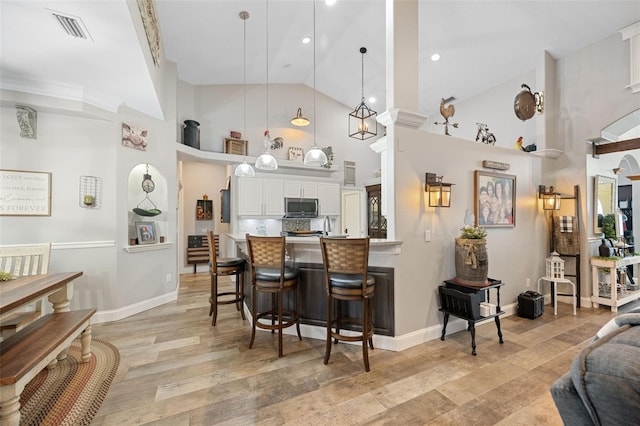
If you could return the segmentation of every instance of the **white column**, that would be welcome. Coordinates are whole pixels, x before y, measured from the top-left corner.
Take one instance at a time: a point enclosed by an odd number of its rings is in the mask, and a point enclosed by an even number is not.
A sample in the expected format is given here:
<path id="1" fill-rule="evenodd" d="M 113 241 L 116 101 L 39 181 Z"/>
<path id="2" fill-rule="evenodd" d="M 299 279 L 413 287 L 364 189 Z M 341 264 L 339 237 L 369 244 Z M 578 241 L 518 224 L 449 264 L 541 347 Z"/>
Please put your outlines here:
<path id="1" fill-rule="evenodd" d="M 382 190 L 382 213 L 387 217 L 387 239 L 396 239 L 396 230 L 395 219 L 396 205 L 395 178 L 396 152 L 402 151 L 402 143 L 410 141 L 401 141 L 396 132 L 396 126 L 412 128 L 417 128 L 427 121 L 428 117 L 418 113 L 418 99 L 419 87 L 418 78 L 419 68 L 418 11 L 419 7 L 418 0 L 386 0 L 386 94 L 387 110 L 378 115 L 378 121 L 386 127 L 386 159 L 381 163 L 382 175 L 386 177 L 381 186 Z"/>

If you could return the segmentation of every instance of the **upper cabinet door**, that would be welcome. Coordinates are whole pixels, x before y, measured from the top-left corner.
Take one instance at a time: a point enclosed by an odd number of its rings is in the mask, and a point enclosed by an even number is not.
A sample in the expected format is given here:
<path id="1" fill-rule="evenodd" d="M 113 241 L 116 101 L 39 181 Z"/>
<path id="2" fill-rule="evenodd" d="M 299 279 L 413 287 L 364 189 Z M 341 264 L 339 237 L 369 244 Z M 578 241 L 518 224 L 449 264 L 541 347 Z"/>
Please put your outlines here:
<path id="1" fill-rule="evenodd" d="M 340 187 L 338 183 L 317 183 L 318 190 L 319 208 L 319 215 L 327 215 L 336 216 L 340 215 Z"/>
<path id="2" fill-rule="evenodd" d="M 280 179 L 265 179 L 264 182 L 262 191 L 264 208 L 263 215 L 268 216 L 284 216 L 284 206 L 283 185 L 283 181 Z"/>
<path id="3" fill-rule="evenodd" d="M 238 215 L 243 216 L 257 216 L 262 214 L 262 180 L 257 178 L 239 178 L 237 187 L 238 195 L 237 194 L 238 202 Z"/>
<path id="4" fill-rule="evenodd" d="M 289 180 L 284 180 L 284 198 L 318 198 L 317 184 L 313 182 L 295 181 Z"/>

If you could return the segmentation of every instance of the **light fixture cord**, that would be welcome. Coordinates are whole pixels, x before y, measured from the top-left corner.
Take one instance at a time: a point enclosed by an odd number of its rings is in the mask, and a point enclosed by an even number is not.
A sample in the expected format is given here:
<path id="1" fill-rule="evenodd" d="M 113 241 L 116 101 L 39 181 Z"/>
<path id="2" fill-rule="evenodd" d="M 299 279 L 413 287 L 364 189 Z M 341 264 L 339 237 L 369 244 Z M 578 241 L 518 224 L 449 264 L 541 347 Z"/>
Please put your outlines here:
<path id="1" fill-rule="evenodd" d="M 269 46 L 268 40 L 269 32 L 269 2 L 270 1 L 266 0 L 266 101 L 267 121 L 266 119 L 267 125 L 267 132 L 269 129 L 269 66 L 268 68 Z"/>
<path id="2" fill-rule="evenodd" d="M 313 119 L 314 121 L 313 125 L 314 129 L 313 139 L 315 148 L 317 146 L 316 139 L 316 127 L 317 123 L 316 106 L 316 0 L 313 0 L 313 109 L 314 115 Z"/>
<path id="3" fill-rule="evenodd" d="M 366 49 L 362 48 L 361 51 L 362 55 L 361 56 L 361 76 L 362 74 L 361 88 L 362 94 L 361 101 L 364 105 L 364 59 L 364 54 L 366 53 Z"/>
<path id="4" fill-rule="evenodd" d="M 240 16 L 243 21 L 243 134 L 245 134 L 246 139 L 246 20 L 249 16 L 247 12 L 241 12 Z"/>

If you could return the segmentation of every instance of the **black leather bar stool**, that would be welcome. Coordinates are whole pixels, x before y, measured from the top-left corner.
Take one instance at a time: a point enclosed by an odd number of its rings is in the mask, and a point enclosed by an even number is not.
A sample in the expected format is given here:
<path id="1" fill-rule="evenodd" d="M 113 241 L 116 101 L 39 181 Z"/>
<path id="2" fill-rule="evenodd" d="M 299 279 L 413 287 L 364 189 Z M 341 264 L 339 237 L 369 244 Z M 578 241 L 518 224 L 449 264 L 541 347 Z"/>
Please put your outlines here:
<path id="1" fill-rule="evenodd" d="M 244 301 L 244 272 L 246 263 L 244 259 L 238 257 L 224 258 L 219 258 L 218 235 L 214 235 L 212 231 L 208 231 L 211 287 L 209 316 L 212 316 L 212 326 L 216 325 L 218 310 L 218 305 L 231 304 L 236 304 L 236 309 L 240 311 L 243 320 L 246 320 L 243 307 Z M 235 275 L 235 292 L 230 291 L 218 292 L 218 277 Z M 231 299 L 219 300 L 220 296 L 235 296 Z"/>
<path id="2" fill-rule="evenodd" d="M 375 287 L 375 278 L 368 273 L 369 238 L 339 238 L 321 237 L 320 241 L 326 279 L 327 303 L 327 327 L 326 348 L 324 364 L 328 364 L 331 351 L 331 339 L 348 341 L 362 341 L 363 360 L 366 372 L 370 371 L 368 352 L 368 348 L 374 349 L 372 337 L 374 333 L 373 316 L 373 299 Z M 355 302 L 362 302 L 362 318 L 343 316 L 340 311 L 340 301 Z M 341 334 L 341 324 L 358 324 L 361 330 L 361 335 L 351 335 Z M 334 301 L 338 301 L 336 317 L 332 313 Z"/>
<path id="3" fill-rule="evenodd" d="M 299 270 L 285 266 L 285 246 L 286 242 L 284 236 L 273 237 L 253 236 L 246 234 L 246 240 L 250 263 L 252 287 L 252 312 L 253 316 L 251 341 L 249 346 L 251 350 L 255 337 L 256 327 L 273 331 L 278 330 L 278 349 L 279 357 L 283 357 L 282 330 L 295 324 L 299 339 L 302 340 L 300 329 L 300 309 Z M 257 312 L 257 293 L 271 294 L 271 308 L 263 312 Z M 283 309 L 283 293 L 295 291 L 295 310 Z M 259 321 L 267 317 L 271 320 L 271 324 Z"/>

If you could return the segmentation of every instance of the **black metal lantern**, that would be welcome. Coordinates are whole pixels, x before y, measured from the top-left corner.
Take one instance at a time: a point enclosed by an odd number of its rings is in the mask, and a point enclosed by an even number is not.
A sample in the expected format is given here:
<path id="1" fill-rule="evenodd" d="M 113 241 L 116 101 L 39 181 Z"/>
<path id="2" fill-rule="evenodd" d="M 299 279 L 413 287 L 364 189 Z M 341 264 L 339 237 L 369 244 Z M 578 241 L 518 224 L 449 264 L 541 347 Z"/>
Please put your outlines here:
<path id="1" fill-rule="evenodd" d="M 377 122 L 376 120 L 377 112 L 373 110 L 365 103 L 364 90 L 364 55 L 367 51 L 366 47 L 361 47 L 360 52 L 362 56 L 362 94 L 361 101 L 349 115 L 349 136 L 356 139 L 363 140 L 370 138 L 377 135 Z"/>

